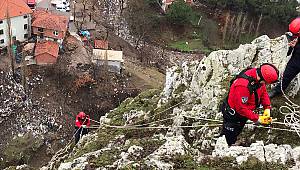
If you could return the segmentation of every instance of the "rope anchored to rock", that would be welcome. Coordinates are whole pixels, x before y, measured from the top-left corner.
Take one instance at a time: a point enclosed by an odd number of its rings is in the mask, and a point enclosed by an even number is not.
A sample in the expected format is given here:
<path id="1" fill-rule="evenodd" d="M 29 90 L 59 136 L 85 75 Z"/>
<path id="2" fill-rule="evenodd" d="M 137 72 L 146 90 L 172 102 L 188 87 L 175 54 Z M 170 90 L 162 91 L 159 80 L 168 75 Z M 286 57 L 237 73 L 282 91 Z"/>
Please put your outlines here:
<path id="1" fill-rule="evenodd" d="M 299 133 L 300 127 L 300 112 L 299 110 L 300 106 L 294 103 L 290 100 L 288 98 L 284 93 L 282 89 L 281 89 L 284 96 L 287 100 L 289 103 L 286 102 L 286 106 L 281 106 L 279 110 L 280 112 L 281 113 L 285 115 L 284 122 L 279 122 L 273 121 L 272 124 L 275 125 L 283 125 L 287 127 L 290 127 L 290 129 L 284 128 L 275 127 L 258 125 L 252 123 L 247 123 L 247 125 L 254 126 L 258 128 L 261 128 L 277 130 L 293 132 L 296 132 L 299 136 L 300 138 L 300 131 Z M 140 120 L 136 122 L 135 121 L 135 125 L 125 125 L 121 126 L 111 125 L 105 123 L 101 123 L 97 121 L 90 119 L 90 120 L 100 124 L 98 125 L 100 126 L 89 127 L 92 128 L 96 128 L 101 126 L 102 125 L 106 127 L 125 129 L 163 129 L 175 127 L 188 128 L 194 128 L 208 126 L 221 126 L 223 122 L 222 120 L 211 119 L 198 117 L 195 117 L 184 115 L 184 117 L 189 118 L 197 119 L 205 121 L 214 122 L 219 123 L 217 124 L 207 124 L 209 123 L 199 125 L 183 126 L 153 126 L 156 124 L 154 123 L 163 122 L 167 120 L 174 119 L 176 116 L 160 120 L 156 120 L 152 122 L 141 124 L 137 124 L 145 120 Z M 184 100 L 158 113 L 154 114 L 151 118 L 175 107 L 187 101 Z M 270 54 L 271 55 L 275 52 L 287 47 L 286 45 L 279 47 Z"/>
<path id="2" fill-rule="evenodd" d="M 123 126 L 111 125 L 90 119 L 92 121 L 101 124 L 98 126 L 88 127 L 91 128 L 100 128 L 102 124 L 102 127 L 106 127 L 120 129 L 160 129 L 179 128 L 190 128 L 209 127 L 219 127 L 223 125 L 223 121 L 221 120 L 212 119 L 196 117 L 189 116 L 185 116 L 183 117 L 189 118 L 201 120 L 206 121 L 214 122 L 218 122 L 218 124 L 207 124 L 209 123 L 193 125 L 179 126 L 151 126 L 133 125 L 125 125 Z M 276 127 L 265 126 L 253 124 L 253 122 L 249 123 L 248 121 L 247 125 L 249 126 L 253 126 L 257 128 L 268 129 L 275 130 L 292 132 L 296 132 L 297 134 L 297 131 L 293 129 L 278 128 Z M 273 122 L 273 124 L 277 124 L 282 125 L 285 123 L 279 122 Z M 153 122 L 151 122 L 147 124 L 155 123 Z M 158 121 L 154 121 L 156 122 Z"/>
<path id="3" fill-rule="evenodd" d="M 281 75 L 280 85 L 281 89 L 281 91 L 284 97 L 288 102 L 285 102 L 286 105 L 284 105 L 279 108 L 279 112 L 284 115 L 285 115 L 284 120 L 284 125 L 291 128 L 291 130 L 295 131 L 300 138 L 300 106 L 291 101 L 284 92 L 283 88 L 282 87 L 282 83 L 283 75 Z"/>

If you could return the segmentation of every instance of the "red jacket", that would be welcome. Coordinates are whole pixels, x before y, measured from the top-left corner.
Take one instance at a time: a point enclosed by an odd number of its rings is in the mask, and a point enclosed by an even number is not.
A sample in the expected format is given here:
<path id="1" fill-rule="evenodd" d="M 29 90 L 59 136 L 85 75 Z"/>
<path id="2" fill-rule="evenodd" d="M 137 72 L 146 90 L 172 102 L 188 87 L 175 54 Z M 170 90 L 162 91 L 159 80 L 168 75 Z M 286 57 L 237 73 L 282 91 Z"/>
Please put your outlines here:
<path id="1" fill-rule="evenodd" d="M 75 126 L 79 128 L 82 126 L 80 125 L 84 125 L 83 124 L 87 126 L 88 127 L 90 127 L 90 122 L 89 115 L 86 115 L 86 120 L 85 121 L 81 119 L 80 120 L 78 114 L 76 117 Z"/>
<path id="2" fill-rule="evenodd" d="M 254 112 L 253 112 L 256 108 L 255 99 L 255 95 L 253 92 L 250 96 L 250 93 L 248 87 L 247 88 L 249 80 L 242 78 L 237 78 L 233 83 L 230 88 L 230 92 L 228 98 L 228 103 L 231 108 L 235 110 L 235 112 L 255 122 L 258 120 L 259 116 Z M 270 100 L 266 89 L 266 85 L 262 83 L 261 87 L 260 87 L 256 90 L 258 95 L 258 103 L 259 103 L 263 105 L 264 109 L 271 108 L 270 105 Z M 256 79 L 256 68 L 252 68 L 254 69 L 246 70 L 245 74 L 252 77 Z"/>

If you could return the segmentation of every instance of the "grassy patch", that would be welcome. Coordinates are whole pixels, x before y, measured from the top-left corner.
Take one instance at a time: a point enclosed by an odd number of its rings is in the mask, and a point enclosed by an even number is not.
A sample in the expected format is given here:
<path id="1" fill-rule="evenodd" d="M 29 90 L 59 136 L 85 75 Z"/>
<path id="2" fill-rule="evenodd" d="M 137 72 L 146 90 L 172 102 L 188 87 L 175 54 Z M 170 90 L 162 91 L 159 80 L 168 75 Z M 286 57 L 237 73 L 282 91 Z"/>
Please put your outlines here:
<path id="1" fill-rule="evenodd" d="M 164 129 L 124 129 L 123 132 L 124 134 L 126 139 L 137 139 L 141 138 L 150 137 L 154 135 L 155 134 L 162 133 L 166 133 L 162 131 L 166 130 Z"/>
<path id="2" fill-rule="evenodd" d="M 179 106 L 178 104 L 183 101 L 183 99 L 180 95 L 179 97 L 174 97 L 170 99 L 160 107 L 155 109 L 155 111 L 154 109 L 152 113 L 151 111 L 151 115 L 148 115 L 151 117 L 152 121 L 164 119 L 170 117 L 170 114 L 173 113 L 173 109 L 178 105 Z M 167 122 L 172 123 L 169 121 L 165 121 L 165 123 Z"/>
<path id="3" fill-rule="evenodd" d="M 98 130 L 97 131 L 97 139 L 93 139 L 93 141 L 86 145 L 82 148 L 78 149 L 78 150 L 74 155 L 73 157 L 69 159 L 69 161 L 74 159 L 75 158 L 79 157 L 87 153 L 99 150 L 103 148 L 112 140 L 118 135 L 122 133 L 122 132 L 118 130 L 108 129 L 103 128 Z"/>
<path id="4" fill-rule="evenodd" d="M 157 103 L 159 99 L 159 95 L 161 91 L 156 89 L 153 89 L 143 92 L 133 99 L 127 100 L 120 105 L 117 109 L 109 113 L 108 118 L 111 118 L 111 124 L 114 125 L 124 125 L 123 114 L 132 110 L 142 110 L 146 112 L 151 111 L 149 110 L 154 110 Z"/>
<path id="5" fill-rule="evenodd" d="M 173 93 L 175 94 L 179 94 L 184 92 L 187 88 L 184 84 L 180 84 L 174 91 Z"/>
<path id="6" fill-rule="evenodd" d="M 207 158 L 202 160 L 201 165 L 202 166 L 204 165 L 210 169 L 219 170 L 248 170 L 265 169 L 280 170 L 284 170 L 289 168 L 287 167 L 291 164 L 287 165 L 285 165 L 278 163 L 271 162 L 273 163 L 266 162 L 262 162 L 257 159 L 258 158 L 253 157 L 249 157 L 247 161 L 242 163 L 241 165 L 237 166 L 237 164 L 234 157 L 225 157 L 223 158 L 213 158 L 215 159 Z"/>
<path id="7" fill-rule="evenodd" d="M 138 162 L 142 161 L 143 158 L 147 156 L 153 152 L 162 145 L 165 141 L 163 140 L 157 140 L 150 138 L 141 138 L 137 139 L 134 139 L 130 140 L 130 145 L 126 146 L 119 146 L 121 145 L 117 146 L 122 148 L 113 148 L 110 150 L 103 151 L 98 157 L 93 157 L 89 158 L 89 163 L 91 164 L 92 168 L 103 167 L 108 166 L 106 165 L 111 165 L 120 158 L 119 155 L 123 152 L 127 152 L 130 146 L 137 145 L 135 146 L 140 146 L 144 149 L 143 150 L 138 158 L 128 158 L 132 161 Z M 132 165 L 129 165 L 124 168 L 125 169 L 135 168 Z"/>
<path id="8" fill-rule="evenodd" d="M 16 166 L 11 166 L 7 168 L 5 169 L 7 170 L 16 170 Z"/>
<path id="9" fill-rule="evenodd" d="M 282 164 L 271 162 L 273 163 L 266 162 L 264 163 L 258 160 L 257 158 L 253 157 L 249 157 L 247 161 L 242 163 L 239 168 L 243 170 L 261 169 L 265 169 L 280 170 L 287 170 L 288 168 L 288 166 Z"/>
<path id="10" fill-rule="evenodd" d="M 240 44 L 245 44 L 250 43 L 256 38 L 258 38 L 254 36 L 256 35 L 246 34 L 242 34 L 237 42 L 229 41 L 225 41 L 227 42 L 223 44 L 223 48 L 226 49 L 233 49 L 238 48 Z"/>
<path id="11" fill-rule="evenodd" d="M 141 158 L 145 157 L 152 153 L 157 149 L 163 144 L 165 143 L 165 140 L 162 140 L 154 139 L 150 137 L 148 137 L 144 138 L 134 139 L 130 140 L 130 146 L 132 146 L 134 145 L 143 147 L 143 149 L 142 153 Z"/>
<path id="12" fill-rule="evenodd" d="M 172 34 L 172 38 L 171 41 L 167 41 L 169 45 L 168 46 L 175 49 L 185 52 L 200 51 L 205 54 L 207 55 L 211 52 L 218 49 L 217 47 L 220 47 L 220 42 L 221 42 L 219 34 L 219 28 L 217 23 L 213 20 L 208 18 L 205 14 L 200 11 L 196 10 L 191 17 L 191 25 L 187 25 L 184 27 L 185 33 L 183 34 L 179 34 L 175 36 L 177 34 Z"/>
<path id="13" fill-rule="evenodd" d="M 200 170 L 208 170 L 215 169 L 212 167 L 204 164 L 200 164 L 194 160 L 193 156 L 190 154 L 187 154 L 183 155 L 176 155 L 170 158 L 164 158 L 164 161 L 168 162 L 172 162 L 174 164 L 173 167 L 174 169 L 181 170 Z"/>
<path id="14" fill-rule="evenodd" d="M 201 40 L 202 39 L 190 39 L 186 40 L 176 41 L 169 44 L 170 47 L 181 51 L 187 52 L 196 51 L 202 48 L 200 47 L 203 47 L 203 44 Z"/>
<path id="15" fill-rule="evenodd" d="M 171 48 L 177 49 L 181 51 L 190 52 L 191 50 L 191 49 L 187 43 L 185 42 L 187 41 L 176 41 L 178 42 L 174 42 L 169 45 Z"/>
<path id="16" fill-rule="evenodd" d="M 209 169 L 220 170 L 235 170 L 239 168 L 233 167 L 234 164 L 236 164 L 235 158 L 231 157 L 215 158 L 212 159 L 212 158 L 207 157 L 203 159 L 202 160 L 200 164 L 200 165 L 205 167 L 209 167 Z"/>
<path id="17" fill-rule="evenodd" d="M 43 139 L 39 137 L 35 137 L 30 133 L 28 133 L 21 137 L 17 137 L 11 141 L 9 143 L 5 148 L 3 153 L 4 155 L 4 159 L 9 163 L 16 163 L 20 164 L 27 163 L 31 158 L 34 152 L 35 153 L 43 144 Z"/>
<path id="18" fill-rule="evenodd" d="M 108 165 L 112 165 L 113 163 L 119 159 L 119 154 L 120 156 L 121 151 L 117 149 L 114 149 L 110 150 L 103 151 L 103 153 L 96 158 L 89 160 L 89 162 L 94 168 L 99 167 L 104 167 Z"/>
<path id="19" fill-rule="evenodd" d="M 176 169 L 182 169 L 180 170 L 189 169 L 195 169 L 199 166 L 198 165 L 194 160 L 192 156 L 192 155 L 187 154 L 185 155 L 176 155 L 170 158 L 165 159 L 165 161 L 169 162 L 173 162 L 174 164 L 173 168 Z"/>
<path id="20" fill-rule="evenodd" d="M 177 67 L 175 71 L 177 73 L 182 73 L 183 71 L 181 67 Z"/>

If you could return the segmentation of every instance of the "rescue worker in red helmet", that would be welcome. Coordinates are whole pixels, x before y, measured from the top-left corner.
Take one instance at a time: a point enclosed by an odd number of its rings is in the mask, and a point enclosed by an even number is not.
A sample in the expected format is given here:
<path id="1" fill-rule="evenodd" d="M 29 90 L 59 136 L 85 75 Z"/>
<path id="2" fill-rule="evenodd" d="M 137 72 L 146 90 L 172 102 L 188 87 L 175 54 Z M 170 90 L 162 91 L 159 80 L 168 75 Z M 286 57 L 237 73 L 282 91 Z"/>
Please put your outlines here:
<path id="1" fill-rule="evenodd" d="M 300 71 L 300 44 L 298 40 L 300 29 L 300 18 L 295 18 L 289 25 L 289 32 L 286 33 L 287 37 L 290 42 L 288 43 L 289 47 L 289 49 L 287 55 L 288 57 L 291 53 L 292 55 L 286 66 L 286 67 L 283 73 L 282 82 L 282 89 L 283 91 L 287 88 L 290 83 L 296 76 Z M 269 94 L 270 98 L 274 97 L 278 95 L 281 95 L 282 91 L 281 90 L 281 83 L 279 82 L 271 91 Z"/>
<path id="2" fill-rule="evenodd" d="M 90 127 L 90 119 L 89 115 L 87 115 L 83 112 L 79 112 L 77 116 L 76 115 L 75 126 L 75 144 L 77 144 L 81 137 L 82 136 L 88 133 L 88 127 Z"/>
<path id="3" fill-rule="evenodd" d="M 222 135 L 225 135 L 226 140 L 229 146 L 233 145 L 237 140 L 238 135 L 240 134 L 245 124 L 248 119 L 256 123 L 263 124 L 269 124 L 272 122 L 272 118 L 270 116 L 270 109 L 271 109 L 269 96 L 268 95 L 265 84 L 271 84 L 277 82 L 279 73 L 276 67 L 271 64 L 263 64 L 258 68 L 248 68 L 244 70 L 231 81 L 230 89 L 228 95 L 224 101 L 222 106 L 223 120 L 223 124 Z M 255 111 L 260 106 L 258 105 L 262 105 L 265 110 L 263 115 L 259 116 Z"/>

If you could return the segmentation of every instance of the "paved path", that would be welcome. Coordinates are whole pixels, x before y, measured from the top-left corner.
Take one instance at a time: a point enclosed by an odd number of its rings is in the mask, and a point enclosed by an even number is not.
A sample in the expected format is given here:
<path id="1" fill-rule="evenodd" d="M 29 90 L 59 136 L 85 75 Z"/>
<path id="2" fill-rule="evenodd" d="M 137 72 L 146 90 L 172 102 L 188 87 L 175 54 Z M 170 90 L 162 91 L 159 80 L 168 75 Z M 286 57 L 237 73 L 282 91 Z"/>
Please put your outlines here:
<path id="1" fill-rule="evenodd" d="M 44 8 L 50 10 L 50 11 L 55 10 L 54 6 L 52 6 L 50 2 L 52 1 L 50 0 L 38 0 L 36 1 L 37 5 L 36 3 L 36 8 Z"/>

